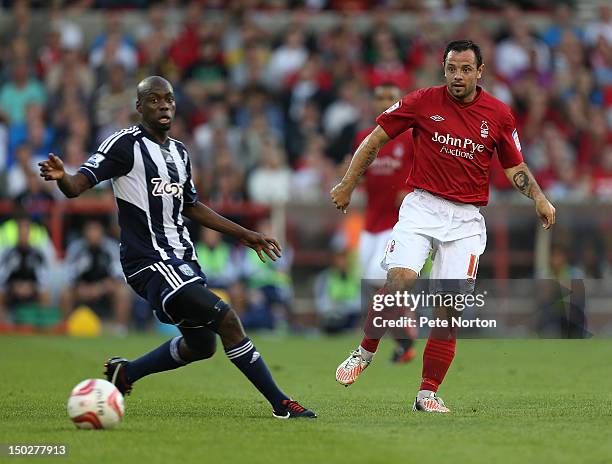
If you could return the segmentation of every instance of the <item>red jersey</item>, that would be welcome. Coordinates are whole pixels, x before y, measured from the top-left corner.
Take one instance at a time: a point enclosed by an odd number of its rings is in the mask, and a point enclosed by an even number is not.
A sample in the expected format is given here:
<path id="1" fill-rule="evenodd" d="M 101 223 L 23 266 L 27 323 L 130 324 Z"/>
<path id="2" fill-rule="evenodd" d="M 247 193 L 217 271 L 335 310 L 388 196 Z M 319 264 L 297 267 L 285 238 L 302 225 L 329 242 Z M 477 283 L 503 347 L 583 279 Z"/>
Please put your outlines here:
<path id="1" fill-rule="evenodd" d="M 507 169 L 523 162 L 515 120 L 508 106 L 504 104 L 478 86 L 476 98 L 471 103 L 462 103 L 452 98 L 445 85 L 418 90 L 407 95 L 380 115 L 376 121 L 392 139 L 412 127 L 415 150 L 413 168 L 407 183 L 408 187 L 419 188 L 452 201 L 482 206 L 487 204 L 489 193 L 489 176 L 491 159 L 495 150 L 503 168 Z"/>
<path id="2" fill-rule="evenodd" d="M 364 175 L 364 185 L 367 196 L 367 202 L 364 225 L 364 230 L 372 233 L 376 233 L 391 229 L 397 223 L 399 212 L 398 195 L 400 191 L 410 189 L 406 185 L 406 180 L 411 172 L 414 150 L 414 145 L 412 139 L 412 130 L 401 134 L 383 146 L 374 162 L 369 166 Z M 370 127 L 359 132 L 355 139 L 355 150 L 375 127 Z"/>

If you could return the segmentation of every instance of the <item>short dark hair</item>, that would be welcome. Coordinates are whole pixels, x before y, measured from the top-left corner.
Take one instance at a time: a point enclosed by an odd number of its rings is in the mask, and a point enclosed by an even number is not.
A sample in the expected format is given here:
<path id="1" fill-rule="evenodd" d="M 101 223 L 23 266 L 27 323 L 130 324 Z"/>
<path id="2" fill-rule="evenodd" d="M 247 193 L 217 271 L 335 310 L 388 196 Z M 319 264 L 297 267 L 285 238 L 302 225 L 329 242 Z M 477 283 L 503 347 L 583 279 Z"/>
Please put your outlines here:
<path id="1" fill-rule="evenodd" d="M 402 90 L 398 84 L 394 82 L 390 81 L 384 81 L 374 86 L 374 90 L 379 89 L 377 88 L 390 89 L 395 89 L 399 91 L 401 93 Z"/>
<path id="2" fill-rule="evenodd" d="M 448 54 L 452 51 L 459 52 L 470 50 L 474 52 L 476 60 L 477 68 L 479 68 L 483 63 L 482 55 L 480 47 L 475 43 L 470 40 L 456 40 L 449 43 L 448 44 L 445 49 L 443 62 L 445 65 Z"/>

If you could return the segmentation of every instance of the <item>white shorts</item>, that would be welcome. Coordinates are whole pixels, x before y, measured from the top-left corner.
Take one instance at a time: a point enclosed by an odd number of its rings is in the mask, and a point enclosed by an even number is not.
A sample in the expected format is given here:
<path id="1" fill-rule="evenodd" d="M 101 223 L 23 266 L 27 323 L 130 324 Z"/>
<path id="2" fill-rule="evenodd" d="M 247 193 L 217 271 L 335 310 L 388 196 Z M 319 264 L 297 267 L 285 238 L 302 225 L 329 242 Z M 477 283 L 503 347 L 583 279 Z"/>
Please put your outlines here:
<path id="1" fill-rule="evenodd" d="M 467 282 L 473 286 L 477 273 L 479 256 L 483 253 L 486 246 L 486 228 L 484 219 L 480 213 L 479 208 L 473 205 L 453 202 L 434 195 L 426 191 L 418 189 L 404 197 L 399 214 L 399 221 L 395 226 L 389 239 L 381 265 L 386 270 L 394 268 L 408 268 L 419 274 L 431 251 L 433 263 L 430 278 L 431 280 L 450 279 Z"/>
<path id="2" fill-rule="evenodd" d="M 381 265 L 381 259 L 385 253 L 386 247 L 393 229 L 389 229 L 376 233 L 362 231 L 360 235 L 359 248 L 359 261 L 363 279 L 372 280 L 386 280 L 386 272 Z"/>

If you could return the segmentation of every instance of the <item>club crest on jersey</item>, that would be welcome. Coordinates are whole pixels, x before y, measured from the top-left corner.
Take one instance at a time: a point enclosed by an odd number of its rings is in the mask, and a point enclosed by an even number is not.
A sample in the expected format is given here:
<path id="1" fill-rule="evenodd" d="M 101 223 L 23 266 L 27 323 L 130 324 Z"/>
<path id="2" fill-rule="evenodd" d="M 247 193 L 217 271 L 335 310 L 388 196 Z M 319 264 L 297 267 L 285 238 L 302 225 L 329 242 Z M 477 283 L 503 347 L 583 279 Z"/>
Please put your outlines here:
<path id="1" fill-rule="evenodd" d="M 481 124 L 480 130 L 480 134 L 482 138 L 487 138 L 489 134 L 489 130 L 487 122 L 484 119 Z"/>
<path id="2" fill-rule="evenodd" d="M 178 267 L 178 268 L 184 275 L 188 277 L 192 277 L 195 276 L 195 272 L 187 264 L 183 264 Z"/>
<path id="3" fill-rule="evenodd" d="M 512 133 L 512 137 L 518 150 L 521 151 L 521 146 L 517 130 L 515 128 Z"/>
<path id="4" fill-rule="evenodd" d="M 179 199 L 183 199 L 183 185 L 179 183 L 173 183 L 167 182 L 160 178 L 152 178 L 151 180 L 153 187 L 152 194 L 155 196 L 161 196 L 170 195 L 175 197 Z"/>
<path id="5" fill-rule="evenodd" d="M 101 162 L 105 160 L 105 156 L 99 153 L 95 153 L 87 159 L 87 161 L 83 165 L 95 168 L 99 168 Z"/>
<path id="6" fill-rule="evenodd" d="M 401 100 L 399 100 L 383 112 L 386 114 L 392 112 L 399 108 L 401 105 Z"/>

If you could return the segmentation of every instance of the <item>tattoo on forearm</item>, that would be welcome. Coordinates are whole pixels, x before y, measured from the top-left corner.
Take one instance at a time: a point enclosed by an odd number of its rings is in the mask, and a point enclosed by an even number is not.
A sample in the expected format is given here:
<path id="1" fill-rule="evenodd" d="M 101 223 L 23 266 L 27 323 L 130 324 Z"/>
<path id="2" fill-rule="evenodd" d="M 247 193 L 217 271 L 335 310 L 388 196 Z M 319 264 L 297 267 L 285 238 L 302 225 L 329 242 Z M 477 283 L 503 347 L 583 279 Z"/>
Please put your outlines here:
<path id="1" fill-rule="evenodd" d="M 360 166 L 359 165 L 358 177 L 363 176 L 368 167 L 372 164 L 375 159 L 377 155 L 378 150 L 373 147 L 366 146 L 364 149 L 365 152 L 364 157 L 365 162 Z"/>
<path id="2" fill-rule="evenodd" d="M 518 190 L 529 198 L 533 198 L 532 191 L 532 183 L 530 182 L 530 178 L 527 172 L 522 170 L 515 173 L 512 178 L 514 184 Z"/>
<path id="3" fill-rule="evenodd" d="M 380 148 L 374 146 L 370 146 L 364 141 L 357 150 L 358 155 L 356 154 L 353 159 L 345 176 L 345 180 L 357 183 L 362 176 L 375 159 Z"/>

